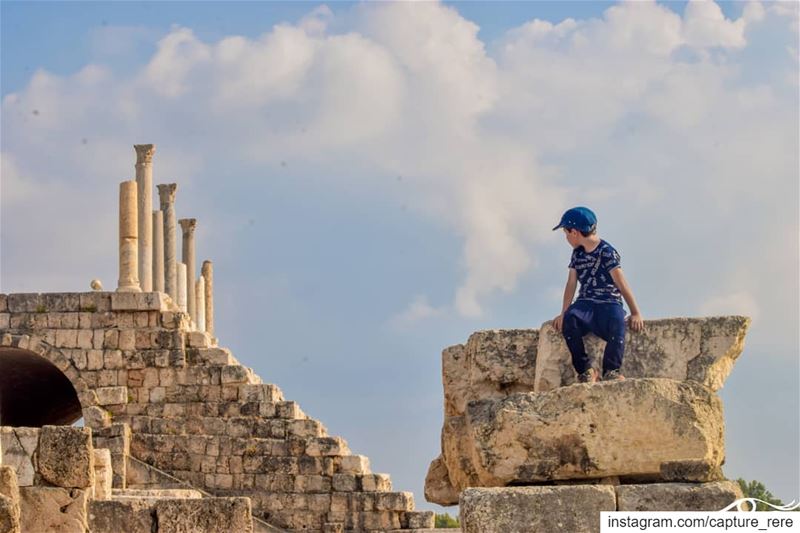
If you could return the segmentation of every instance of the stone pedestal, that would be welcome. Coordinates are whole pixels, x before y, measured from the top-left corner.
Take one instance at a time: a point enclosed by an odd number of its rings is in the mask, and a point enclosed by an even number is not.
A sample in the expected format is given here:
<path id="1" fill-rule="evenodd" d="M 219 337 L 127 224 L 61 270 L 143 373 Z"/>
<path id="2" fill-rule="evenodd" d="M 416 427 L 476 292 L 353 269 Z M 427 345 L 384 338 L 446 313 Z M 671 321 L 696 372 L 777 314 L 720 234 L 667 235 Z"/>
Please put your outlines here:
<path id="1" fill-rule="evenodd" d="M 119 276 L 117 292 L 141 292 L 138 276 L 138 256 L 137 239 L 138 235 L 137 206 L 137 193 L 135 181 L 128 181 L 120 183 L 119 209 Z"/>

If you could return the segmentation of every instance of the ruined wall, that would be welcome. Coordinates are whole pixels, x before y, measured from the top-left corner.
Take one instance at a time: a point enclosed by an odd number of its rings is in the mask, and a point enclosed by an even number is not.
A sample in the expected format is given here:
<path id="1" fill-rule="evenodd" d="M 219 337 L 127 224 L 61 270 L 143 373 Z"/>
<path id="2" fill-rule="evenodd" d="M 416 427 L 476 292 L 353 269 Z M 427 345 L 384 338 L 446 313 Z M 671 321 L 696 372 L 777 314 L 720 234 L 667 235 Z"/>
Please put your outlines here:
<path id="1" fill-rule="evenodd" d="M 193 331 L 187 315 L 179 310 L 165 293 L 85 293 L 0 295 L 0 353 L 4 346 L 27 350 L 52 362 L 69 378 L 80 400 L 84 421 L 111 451 L 116 487 L 125 485 L 125 452 L 196 487 L 221 496 L 248 496 L 252 501 L 253 515 L 288 530 L 321 531 L 325 528 L 372 531 L 432 527 L 433 513 L 415 511 L 412 493 L 392 491 L 388 475 L 371 473 L 367 457 L 352 454 L 342 437 L 329 436 L 323 424 L 305 415 L 296 402 L 286 400 L 277 385 L 265 383 L 250 369 L 240 364 L 227 349 L 217 346 L 209 333 Z M 130 427 L 130 436 L 125 435 L 124 423 Z"/>

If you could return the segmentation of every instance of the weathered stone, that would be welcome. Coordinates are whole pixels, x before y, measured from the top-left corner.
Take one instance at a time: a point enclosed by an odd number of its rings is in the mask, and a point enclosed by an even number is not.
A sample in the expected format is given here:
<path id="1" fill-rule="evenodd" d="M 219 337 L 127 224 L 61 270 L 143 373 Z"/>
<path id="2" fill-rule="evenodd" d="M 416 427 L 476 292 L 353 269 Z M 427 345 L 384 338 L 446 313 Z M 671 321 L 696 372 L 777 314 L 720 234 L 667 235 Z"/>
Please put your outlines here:
<path id="1" fill-rule="evenodd" d="M 85 490 L 54 487 L 35 487 L 20 487 L 21 531 L 26 532 L 73 533 L 84 533 L 87 528 L 87 494 Z"/>
<path id="2" fill-rule="evenodd" d="M 425 499 L 430 502 L 445 506 L 456 505 L 459 499 L 459 492 L 454 489 L 450 481 L 447 467 L 441 455 L 430 464 L 425 480 L 424 493 Z"/>
<path id="3" fill-rule="evenodd" d="M 88 503 L 89 528 L 92 533 L 117 533 L 121 532 L 132 533 L 150 533 L 155 530 L 154 525 L 154 515 L 150 501 L 131 499 L 129 500 L 96 500 Z"/>
<path id="4" fill-rule="evenodd" d="M 97 406 L 90 406 L 85 408 L 82 410 L 85 426 L 96 429 L 107 427 L 111 424 L 111 418 L 109 412 L 102 408 Z"/>
<path id="5" fill-rule="evenodd" d="M 19 490 L 15 472 L 12 467 L 4 465 L 0 465 L 0 533 L 19 533 Z"/>
<path id="6" fill-rule="evenodd" d="M 110 498 L 112 489 L 113 477 L 113 473 L 110 450 L 105 448 L 100 449 L 94 449 L 94 472 L 95 476 L 94 493 L 94 499 L 102 500 Z"/>
<path id="7" fill-rule="evenodd" d="M 484 488 L 471 488 L 464 491 L 460 501 L 461 527 L 464 533 L 551 533 L 559 531 L 574 533 L 599 533 L 601 511 L 616 511 L 614 487 L 599 485 L 576 485 L 571 486 Z"/>
<path id="8" fill-rule="evenodd" d="M 18 486 L 29 486 L 33 485 L 36 471 L 35 454 L 38 444 L 40 430 L 36 428 L 13 427 L 1 427 L 0 432 L 0 449 L 2 453 L 2 463 L 15 469 Z"/>
<path id="9" fill-rule="evenodd" d="M 20 533 L 20 525 L 19 506 L 17 502 L 2 494 L 0 494 L 0 533 Z"/>
<path id="10" fill-rule="evenodd" d="M 723 316 L 696 318 L 673 318 L 645 321 L 646 331 L 635 333 L 627 330 L 625 351 L 621 371 L 627 377 L 657 377 L 699 381 L 713 390 L 720 389 L 744 347 L 744 339 L 751 320 L 742 316 Z M 550 322 L 545 322 L 540 330 L 536 369 L 535 391 L 544 391 L 575 382 L 575 373 L 571 363 L 571 358 L 561 333 L 555 330 Z M 593 335 L 587 335 L 584 340 L 587 351 L 595 362 L 594 366 L 599 369 L 605 342 Z"/>
<path id="11" fill-rule="evenodd" d="M 5 465 L 0 465 L 0 495 L 4 495 L 16 503 L 19 499 L 19 488 L 15 471 L 11 466 Z"/>
<path id="12" fill-rule="evenodd" d="M 471 399 L 500 398 L 516 392 L 525 392 L 533 390 L 533 381 L 537 356 L 538 330 L 490 330 L 473 333 L 465 345 L 458 345 L 445 349 L 442 354 L 443 378 L 445 401 L 445 412 L 447 416 L 463 414 L 467 404 Z"/>
<path id="13" fill-rule="evenodd" d="M 650 378 L 565 387 L 543 393 L 520 393 L 501 400 L 485 400 L 469 403 L 463 431 L 451 438 L 463 443 L 457 457 L 448 457 L 451 448 L 444 449 L 450 479 L 456 489 L 464 490 L 464 480 L 473 481 L 460 472 L 474 467 L 477 478 L 475 486 L 502 486 L 512 483 L 532 483 L 556 480 L 599 478 L 614 476 L 645 479 L 661 479 L 661 464 L 676 461 L 702 461 L 718 468 L 724 458 L 724 426 L 721 401 L 712 391 L 697 382 Z"/>
<path id="14" fill-rule="evenodd" d="M 103 406 L 128 403 L 128 394 L 127 387 L 123 386 L 117 386 L 115 387 L 102 387 L 95 390 L 97 397 L 97 404 Z"/>
<path id="15" fill-rule="evenodd" d="M 235 531 L 245 533 L 252 533 L 252 518 L 249 498 L 232 498 L 180 499 L 158 501 L 155 505 L 159 533 L 204 533 L 208 531 Z"/>
<path id="16" fill-rule="evenodd" d="M 83 488 L 90 487 L 94 481 L 94 456 L 90 429 L 85 427 L 53 426 L 44 426 L 41 430 L 38 453 L 38 470 L 41 476 L 48 482 L 58 487 L 73 488 Z"/>
<path id="17" fill-rule="evenodd" d="M 404 514 L 402 520 L 404 527 L 408 529 L 431 529 L 435 527 L 435 515 L 433 511 L 410 511 L 405 513 Z"/>
<path id="18" fill-rule="evenodd" d="M 743 497 L 740 487 L 737 483 L 728 480 L 708 483 L 665 483 L 620 485 L 615 487 L 617 498 L 617 510 L 622 511 L 719 511 L 738 499 Z"/>

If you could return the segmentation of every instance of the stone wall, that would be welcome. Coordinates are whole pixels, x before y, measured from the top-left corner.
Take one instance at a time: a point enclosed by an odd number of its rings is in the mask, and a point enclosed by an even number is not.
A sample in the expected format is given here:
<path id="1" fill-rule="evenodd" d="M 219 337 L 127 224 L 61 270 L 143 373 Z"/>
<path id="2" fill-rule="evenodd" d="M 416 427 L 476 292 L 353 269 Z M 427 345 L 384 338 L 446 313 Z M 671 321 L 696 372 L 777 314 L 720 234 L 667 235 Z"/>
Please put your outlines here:
<path id="1" fill-rule="evenodd" d="M 92 293 L 0 295 L 0 346 L 27 350 L 52 362 L 69 378 L 79 396 L 85 424 L 95 431 L 95 443 L 109 449 L 114 472 L 114 487 L 126 486 L 125 457 L 127 453 L 191 485 L 219 496 L 247 496 L 252 502 L 253 515 L 287 530 L 321 531 L 325 528 L 371 531 L 432 527 L 433 513 L 415 511 L 412 493 L 392 491 L 389 475 L 372 473 L 366 457 L 352 454 L 343 438 L 329 435 L 322 423 L 306 415 L 295 401 L 286 400 L 277 385 L 265 383 L 207 333 L 191 330 L 189 319 L 164 293 Z"/>

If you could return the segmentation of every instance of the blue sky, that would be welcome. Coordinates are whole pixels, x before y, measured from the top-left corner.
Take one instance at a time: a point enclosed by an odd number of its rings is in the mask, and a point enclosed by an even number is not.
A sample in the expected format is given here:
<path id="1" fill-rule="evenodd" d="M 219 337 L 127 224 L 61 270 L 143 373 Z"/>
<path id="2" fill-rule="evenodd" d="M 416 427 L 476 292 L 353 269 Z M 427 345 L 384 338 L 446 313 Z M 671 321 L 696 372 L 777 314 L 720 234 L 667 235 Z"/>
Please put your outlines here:
<path id="1" fill-rule="evenodd" d="M 96 276 L 112 289 L 116 279 L 116 183 L 132 176 L 134 143 L 156 142 L 155 182 L 179 182 L 178 215 L 198 218 L 198 257 L 215 261 L 220 343 L 348 441 L 355 452 L 371 456 L 374 470 L 391 474 L 397 488 L 414 491 L 422 508 L 424 471 L 438 453 L 442 408 L 439 353 L 479 329 L 536 327 L 558 313 L 570 249 L 551 229 L 565 208 L 586 203 L 598 212 L 600 234 L 616 246 L 645 318 L 748 313 L 754 320 L 745 352 L 723 390 L 727 428 L 727 476 L 760 480 L 785 501 L 800 497 L 798 406 L 798 186 L 797 13 L 795 4 L 552 2 L 377 4 L 338 3 L 2 3 L 2 168 L 0 288 L 3 292 L 85 290 Z"/>

